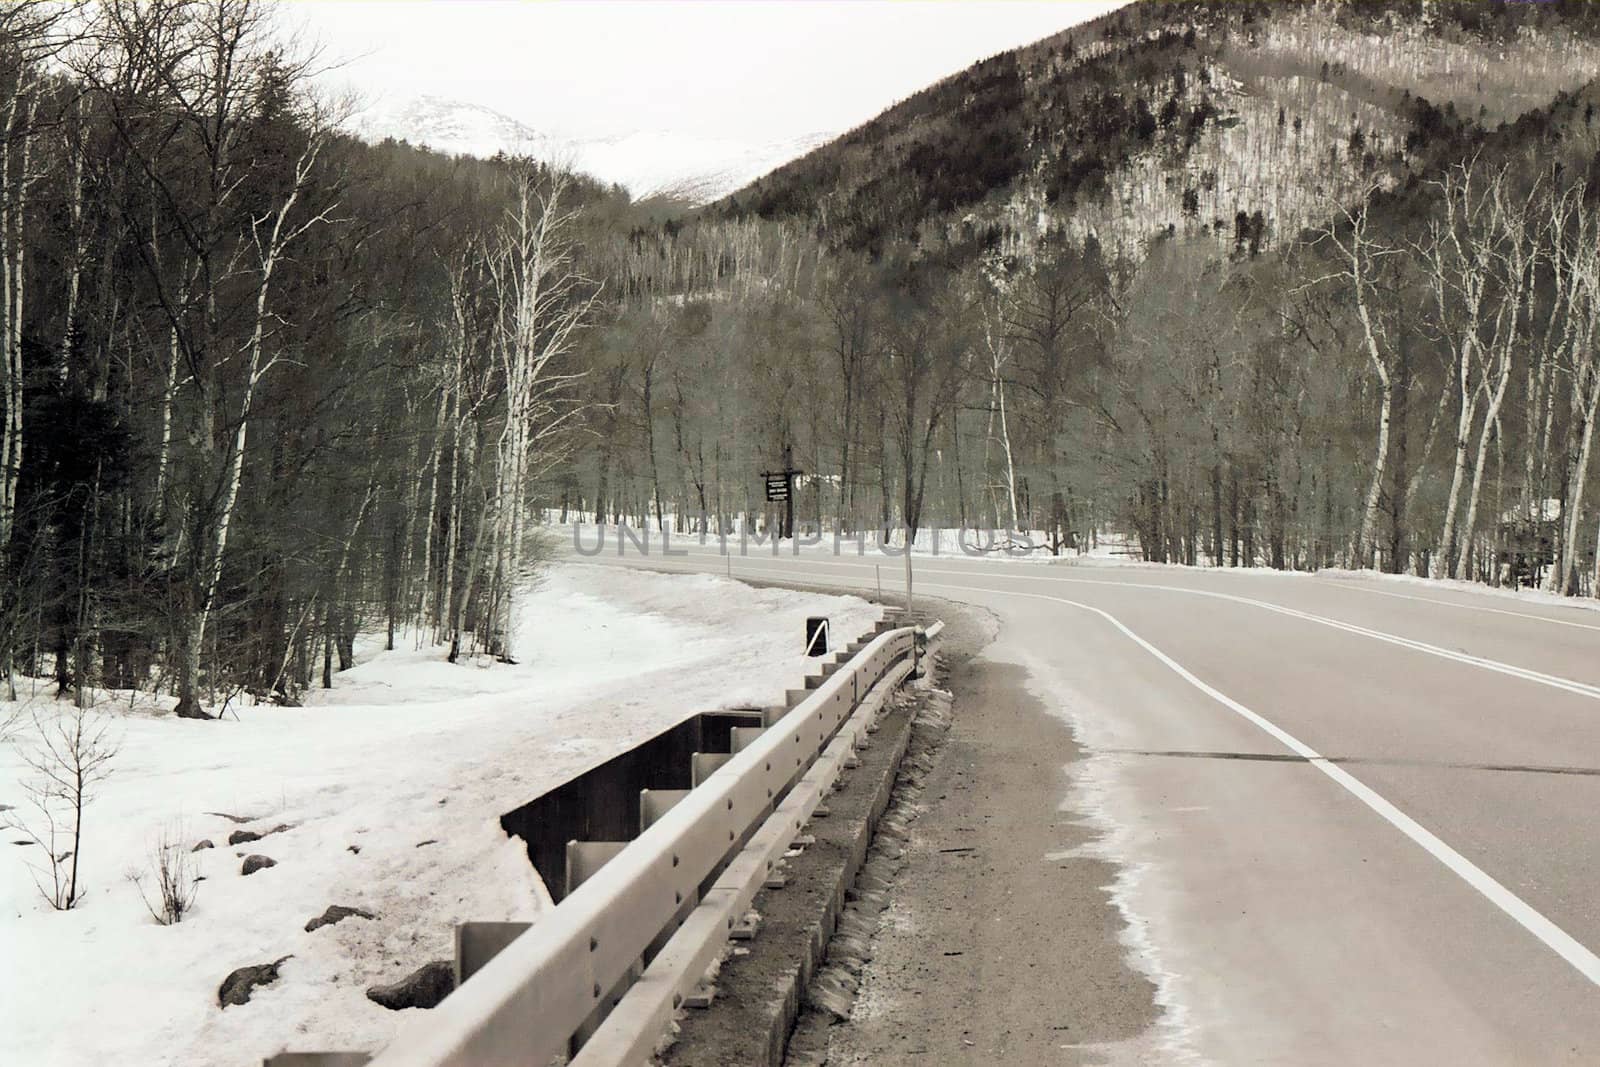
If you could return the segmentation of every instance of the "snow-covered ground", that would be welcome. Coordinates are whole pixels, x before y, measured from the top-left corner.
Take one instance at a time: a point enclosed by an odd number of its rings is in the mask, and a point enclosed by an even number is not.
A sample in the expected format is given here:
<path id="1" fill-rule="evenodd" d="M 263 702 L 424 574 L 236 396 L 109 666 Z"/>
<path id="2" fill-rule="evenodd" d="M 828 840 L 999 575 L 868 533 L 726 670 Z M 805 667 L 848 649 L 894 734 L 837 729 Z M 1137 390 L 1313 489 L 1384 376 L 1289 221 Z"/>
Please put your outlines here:
<path id="1" fill-rule="evenodd" d="M 41 1067 L 100 1063 L 246 1065 L 283 1049 L 377 1049 L 404 1026 L 427 1025 L 424 1011 L 391 1012 L 366 1000 L 364 989 L 451 954 L 451 926 L 461 920 L 533 919 L 549 901 L 519 842 L 500 831 L 499 815 L 695 712 L 752 702 L 771 703 L 804 676 L 803 618 L 826 613 L 840 636 L 871 628 L 879 609 L 859 599 L 756 588 L 714 577 L 668 575 L 562 564 L 523 602 L 515 633 L 520 665 L 447 664 L 441 649 L 364 645 L 356 665 L 306 708 L 248 707 L 218 723 L 175 719 L 163 704 L 116 695 L 101 707 L 120 746 L 110 776 L 86 811 L 82 874 L 89 891 L 78 910 L 56 913 L 38 896 L 28 868 L 40 858 L 15 829 L 0 834 L 0 1063 Z M 152 849 L 163 830 L 179 835 L 185 849 L 206 838 L 217 846 L 191 854 L 203 876 L 193 913 L 175 927 L 154 923 L 127 874 L 150 869 Z M 24 709 L 23 726 L 0 744 L 0 802 L 26 818 L 24 754 L 33 732 L 29 715 L 60 716 L 66 709 L 40 697 Z M 258 988 L 249 1004 L 218 1009 L 217 988 L 229 971 L 286 957 L 279 982 Z M 376 912 L 306 933 L 302 927 L 334 903 Z M 243 877 L 242 857 L 269 855 L 278 865 Z M 237 828 L 266 833 L 259 841 L 229 847 L 226 837 Z"/>

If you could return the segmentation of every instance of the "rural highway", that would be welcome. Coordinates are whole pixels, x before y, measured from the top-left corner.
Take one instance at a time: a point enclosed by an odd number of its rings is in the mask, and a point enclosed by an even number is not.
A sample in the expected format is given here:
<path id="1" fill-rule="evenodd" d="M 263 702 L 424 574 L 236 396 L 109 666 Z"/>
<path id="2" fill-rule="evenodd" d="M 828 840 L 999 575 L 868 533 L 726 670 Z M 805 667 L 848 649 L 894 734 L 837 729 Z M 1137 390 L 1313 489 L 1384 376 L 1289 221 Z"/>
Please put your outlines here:
<path id="1" fill-rule="evenodd" d="M 1059 805 L 1098 828 L 1097 852 L 1118 864 L 1112 896 L 1123 917 L 1122 953 L 1148 977 L 1158 1011 L 1133 1052 L 1101 1047 L 1096 1055 L 1127 1062 L 1556 1064 L 1600 1062 L 1600 611 L 1364 578 L 917 557 L 915 592 L 984 608 L 998 619 L 999 635 L 981 657 L 1026 672 L 1026 689 L 1071 729 L 1059 733 L 1063 766 L 1081 744 L 1088 755 L 1060 779 Z M 858 589 L 901 590 L 902 561 L 875 555 L 792 554 L 732 556 L 733 577 Z M 673 544 L 687 556 L 619 554 L 609 540 L 605 555 L 580 562 L 729 573 L 715 546 Z M 995 998 L 1015 981 L 1046 989 L 1073 983 L 1074 961 L 1067 952 L 1048 965 L 1008 975 L 1002 960 L 966 957 L 962 966 L 989 972 Z M 970 1048 L 970 1063 L 1012 1059 L 1003 1048 Z M 1008 766 L 977 764 L 977 782 L 1004 781 Z M 1061 856 L 1038 856 L 1037 878 L 1049 879 Z"/>

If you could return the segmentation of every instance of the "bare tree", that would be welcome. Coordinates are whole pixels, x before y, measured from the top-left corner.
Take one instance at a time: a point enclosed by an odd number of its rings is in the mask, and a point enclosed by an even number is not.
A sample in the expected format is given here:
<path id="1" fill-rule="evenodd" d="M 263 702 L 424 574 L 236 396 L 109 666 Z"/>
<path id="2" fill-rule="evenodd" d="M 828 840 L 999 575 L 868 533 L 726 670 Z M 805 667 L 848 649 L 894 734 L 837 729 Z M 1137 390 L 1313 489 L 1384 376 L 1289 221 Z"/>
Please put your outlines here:
<path id="1" fill-rule="evenodd" d="M 1020 529 L 1021 518 L 1018 507 L 1016 466 L 1006 403 L 1006 381 L 1012 354 L 1010 350 L 1001 296 L 995 294 L 983 302 L 981 310 L 984 353 L 988 356 L 988 372 L 990 400 L 985 440 L 986 466 L 989 442 L 998 440 L 1004 462 L 1003 484 L 1007 506 L 1007 529 L 1014 531 Z M 999 508 L 995 504 L 992 508 L 999 526 Z M 991 478 L 990 483 L 992 497 L 993 483 Z"/>
<path id="2" fill-rule="evenodd" d="M 1454 167 L 1438 185 L 1442 195 L 1443 217 L 1433 222 L 1428 239 L 1418 250 L 1436 306 L 1438 329 L 1451 345 L 1459 406 L 1450 489 L 1434 576 L 1466 578 L 1471 561 L 1471 545 L 1490 445 L 1513 372 L 1518 333 L 1533 257 L 1527 245 L 1525 205 L 1511 204 L 1506 169 L 1484 176 L 1476 160 Z M 1467 489 L 1466 516 L 1461 520 L 1462 491 Z M 1475 427 L 1479 433 L 1475 460 L 1471 441 Z"/>
<path id="3" fill-rule="evenodd" d="M 829 332 L 829 346 L 840 375 L 840 476 L 837 507 L 842 530 L 856 529 L 853 494 L 854 462 L 859 464 L 859 455 L 856 451 L 857 426 L 868 369 L 878 329 L 876 296 L 870 279 L 865 272 L 851 265 L 841 268 L 822 285 L 817 300 Z"/>
<path id="4" fill-rule="evenodd" d="M 28 306 L 26 281 L 28 242 L 25 231 L 34 207 L 30 196 L 36 183 L 46 175 L 34 153 L 37 134 L 44 120 L 39 111 L 44 96 L 46 63 L 72 43 L 79 5 L 38 0 L 20 0 L 0 6 L 0 115 L 4 116 L 0 138 L 0 396 L 5 414 L 0 426 L 0 546 L 10 545 L 16 524 L 17 492 L 22 470 L 24 439 L 24 384 L 23 325 Z M 8 694 L 14 697 L 12 649 L 0 649 L 0 672 L 4 672 Z"/>
<path id="5" fill-rule="evenodd" d="M 262 0 L 107 0 L 96 6 L 93 34 L 100 46 L 80 64 L 77 73 L 94 92 L 125 155 L 150 189 L 159 224 L 128 228 L 142 237 L 135 245 L 187 374 L 169 364 L 159 479 L 166 483 L 173 408 L 182 392 L 192 408 L 187 475 L 177 501 L 179 565 L 175 651 L 179 717 L 209 718 L 200 701 L 201 664 L 239 498 L 248 440 L 262 381 L 278 360 L 272 337 L 282 320 L 273 305 L 275 276 L 294 242 L 329 219 L 333 206 L 305 207 L 319 162 L 339 115 L 295 93 L 310 69 L 311 58 L 290 58 L 280 46 Z M 263 181 L 264 131 L 274 113 L 296 110 L 294 140 L 275 180 Z M 175 270 L 161 247 L 160 232 L 176 234 L 182 266 Z M 151 100 L 160 102 L 160 122 L 152 133 Z"/>
<path id="6" fill-rule="evenodd" d="M 1375 530 L 1389 458 L 1395 394 L 1394 353 L 1378 310 L 1380 279 L 1386 260 L 1399 254 L 1399 250 L 1383 244 L 1373 235 L 1367 203 L 1376 187 L 1368 187 L 1362 206 L 1353 211 L 1341 205 L 1336 220 L 1318 236 L 1336 249 L 1342 268 L 1329 277 L 1347 286 L 1360 324 L 1362 350 L 1378 384 L 1379 415 L 1377 441 L 1354 550 L 1356 566 L 1371 567 Z"/>
<path id="7" fill-rule="evenodd" d="M 22 832 L 44 854 L 41 862 L 30 864 L 39 891 L 55 910 L 71 910 L 83 897 L 81 854 L 85 810 L 97 787 L 109 777 L 118 746 L 109 736 L 110 720 L 92 710 L 76 706 L 56 712 L 38 712 L 34 716 L 35 741 L 22 755 L 34 776 L 23 784 L 32 813 L 23 818 L 7 812 L 7 825 Z"/>
<path id="8" fill-rule="evenodd" d="M 570 388 L 582 374 L 562 371 L 560 360 L 571 351 L 574 336 L 589 316 L 597 292 L 574 266 L 574 229 L 579 213 L 565 202 L 572 180 L 568 172 L 544 168 L 526 159 L 510 165 L 515 190 L 488 267 L 500 305 L 492 346 L 503 378 L 503 420 L 497 448 L 494 491 L 486 506 L 493 542 L 489 593 L 491 650 L 504 659 L 511 660 L 512 607 L 516 588 L 523 579 L 528 524 L 527 503 L 530 480 L 546 470 L 556 457 L 551 446 L 581 410 Z"/>
<path id="9" fill-rule="evenodd" d="M 1592 459 L 1597 420 L 1600 416 L 1600 222 L 1592 209 L 1583 207 L 1588 187 L 1582 182 L 1552 203 L 1552 258 L 1560 267 L 1552 273 L 1558 284 L 1554 312 L 1567 323 L 1557 363 L 1569 378 L 1570 433 L 1577 445 L 1568 474 L 1555 562 L 1548 575 L 1550 586 L 1563 595 L 1574 593 L 1578 578 L 1578 551 L 1586 483 Z M 1600 570 L 1597 570 L 1596 595 L 1600 595 Z"/>

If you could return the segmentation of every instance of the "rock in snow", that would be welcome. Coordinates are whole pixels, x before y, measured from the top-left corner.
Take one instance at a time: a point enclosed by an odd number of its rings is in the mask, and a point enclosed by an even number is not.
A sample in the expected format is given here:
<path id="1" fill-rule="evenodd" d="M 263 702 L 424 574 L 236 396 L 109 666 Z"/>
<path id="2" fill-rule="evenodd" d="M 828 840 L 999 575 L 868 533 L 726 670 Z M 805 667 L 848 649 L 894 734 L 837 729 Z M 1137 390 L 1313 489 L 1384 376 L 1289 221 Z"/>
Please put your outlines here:
<path id="1" fill-rule="evenodd" d="M 260 870 L 275 866 L 277 862 L 268 856 L 253 854 L 245 858 L 241 871 L 241 875 L 250 875 Z"/>
<path id="2" fill-rule="evenodd" d="M 236 830 L 229 835 L 228 842 L 231 846 L 259 840 L 265 836 L 283 832 L 292 828 L 287 824 L 280 824 L 270 829 L 263 831 L 243 830 Z"/>
<path id="3" fill-rule="evenodd" d="M 433 1008 L 455 989 L 454 967 L 451 961 L 440 960 L 428 963 L 410 975 L 392 984 L 370 986 L 366 992 L 368 999 L 392 1010 L 411 1008 Z"/>
<path id="4" fill-rule="evenodd" d="M 371 920 L 377 918 L 374 914 L 363 909 L 338 905 L 332 905 L 321 915 L 309 921 L 304 928 L 306 932 L 312 932 L 323 926 L 337 923 L 346 918 L 355 917 Z"/>
<path id="5" fill-rule="evenodd" d="M 293 957 L 286 955 L 271 963 L 237 968 L 225 978 L 218 990 L 218 1002 L 220 1007 L 225 1008 L 230 1005 L 240 1005 L 248 1003 L 256 987 L 277 982 L 280 964 Z"/>

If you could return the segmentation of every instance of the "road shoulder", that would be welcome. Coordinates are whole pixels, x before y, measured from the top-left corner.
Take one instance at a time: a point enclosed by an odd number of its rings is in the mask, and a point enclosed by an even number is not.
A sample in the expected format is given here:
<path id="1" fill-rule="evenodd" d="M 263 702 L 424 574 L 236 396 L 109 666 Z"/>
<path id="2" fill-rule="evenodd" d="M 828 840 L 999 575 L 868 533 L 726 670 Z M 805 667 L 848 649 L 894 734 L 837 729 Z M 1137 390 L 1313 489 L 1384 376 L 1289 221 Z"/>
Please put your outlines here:
<path id="1" fill-rule="evenodd" d="M 1029 694 L 1023 669 L 989 660 L 981 652 L 993 635 L 969 618 L 954 628 L 943 650 L 943 685 L 954 693 L 953 723 L 922 783 L 902 862 L 848 1022 L 830 1026 L 822 1013 L 801 1019 L 790 1061 L 850 1064 L 1137 1061 L 1139 1053 L 1118 1056 L 1116 1046 L 1145 1034 L 1156 1020 L 1155 988 L 1127 959 L 1123 919 L 1109 897 L 1118 871 L 1089 848 L 1095 835 L 1080 814 L 1064 807 L 1071 765 L 1084 756 L 1065 725 Z M 952 616 L 974 611 L 951 605 Z"/>

